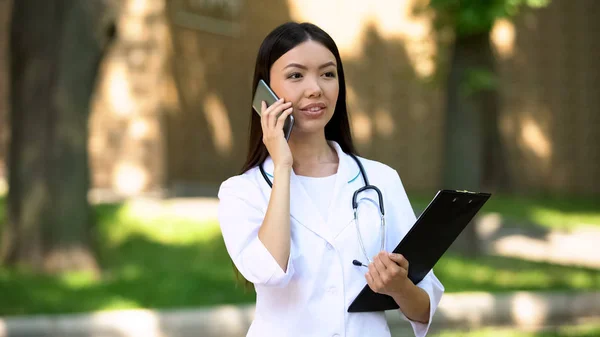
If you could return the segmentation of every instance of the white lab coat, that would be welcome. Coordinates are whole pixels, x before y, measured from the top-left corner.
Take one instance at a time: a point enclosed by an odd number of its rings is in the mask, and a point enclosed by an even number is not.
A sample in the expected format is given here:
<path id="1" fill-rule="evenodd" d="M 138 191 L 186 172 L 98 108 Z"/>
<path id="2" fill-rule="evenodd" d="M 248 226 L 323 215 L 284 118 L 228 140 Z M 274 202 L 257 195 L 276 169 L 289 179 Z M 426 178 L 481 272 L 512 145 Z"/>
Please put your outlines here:
<path id="1" fill-rule="evenodd" d="M 258 238 L 258 231 L 266 212 L 271 190 L 257 167 L 225 181 L 219 190 L 219 221 L 228 253 L 241 274 L 254 285 L 257 294 L 255 317 L 247 336 L 332 336 L 336 337 L 381 336 L 390 336 L 390 332 L 383 312 L 348 313 L 347 309 L 366 283 L 366 268 L 352 265 L 354 259 L 367 263 L 358 241 L 351 202 L 354 191 L 365 185 L 358 167 L 351 157 L 343 152 L 337 143 L 331 142 L 338 154 L 339 163 L 334 192 L 329 209 L 328 222 L 324 221 L 296 175 L 292 171 L 290 188 L 291 242 L 290 255 L 286 271 L 282 270 L 275 260 Z M 386 250 L 391 252 L 414 223 L 416 219 L 398 174 L 395 170 L 381 163 L 360 158 L 371 184 L 377 186 L 383 193 L 387 227 Z M 380 246 L 378 204 L 376 194 L 370 190 L 360 194 L 359 221 L 364 243 L 371 258 L 378 253 Z M 430 323 L 425 324 L 409 321 L 417 337 L 425 336 L 442 295 L 445 289 L 432 271 L 417 285 L 425 290 L 430 298 Z M 273 161 L 268 157 L 263 166 L 272 181 Z"/>

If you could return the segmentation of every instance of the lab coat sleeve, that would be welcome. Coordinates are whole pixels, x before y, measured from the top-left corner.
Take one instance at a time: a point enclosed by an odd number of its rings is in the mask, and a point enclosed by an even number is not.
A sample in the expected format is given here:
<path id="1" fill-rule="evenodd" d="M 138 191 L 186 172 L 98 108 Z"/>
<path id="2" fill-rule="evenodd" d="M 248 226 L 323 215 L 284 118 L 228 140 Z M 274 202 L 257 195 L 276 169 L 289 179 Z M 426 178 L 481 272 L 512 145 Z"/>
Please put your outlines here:
<path id="1" fill-rule="evenodd" d="M 258 233 L 266 212 L 266 205 L 258 187 L 247 177 L 242 175 L 230 178 L 221 185 L 218 195 L 219 199 L 218 216 L 221 230 L 227 250 L 235 265 L 244 278 L 256 285 L 283 287 L 288 283 L 294 272 L 291 256 L 292 256 L 291 247 L 286 270 L 284 272 L 275 259 L 263 244 L 258 237 Z"/>
<path id="2" fill-rule="evenodd" d="M 394 171 L 395 174 L 394 181 L 389 184 L 391 187 L 390 194 L 392 197 L 388 199 L 395 204 L 391 211 L 392 213 L 394 230 L 400 231 L 404 236 L 416 221 L 416 217 L 398 173 Z M 420 288 L 426 291 L 429 296 L 430 305 L 429 320 L 427 324 L 417 322 L 410 320 L 399 310 L 404 319 L 410 322 L 416 337 L 422 337 L 426 336 L 433 319 L 434 314 L 438 306 L 445 289 L 432 270 L 416 285 Z M 410 268 L 410 260 L 409 262 L 409 270 Z"/>
<path id="3" fill-rule="evenodd" d="M 427 324 L 422 323 L 409 320 L 405 316 L 403 317 L 410 322 L 416 337 L 422 337 L 426 336 L 433 319 L 434 314 L 438 306 L 442 296 L 444 292 L 444 288 L 440 281 L 437 278 L 432 270 L 426 275 L 424 279 L 417 284 L 418 287 L 426 291 L 429 296 L 430 305 L 429 320 Z"/>

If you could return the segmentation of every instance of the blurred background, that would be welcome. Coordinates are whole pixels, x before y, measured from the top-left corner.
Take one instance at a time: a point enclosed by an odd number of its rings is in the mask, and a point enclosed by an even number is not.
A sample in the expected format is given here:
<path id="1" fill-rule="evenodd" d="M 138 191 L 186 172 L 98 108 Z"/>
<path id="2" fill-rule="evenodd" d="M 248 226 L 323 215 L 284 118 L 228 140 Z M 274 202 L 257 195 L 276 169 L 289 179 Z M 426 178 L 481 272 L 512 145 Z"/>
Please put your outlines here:
<path id="1" fill-rule="evenodd" d="M 600 336 L 600 102 L 600 2 L 595 0 L 383 0 L 379 1 L 289 0 L 66 0 L 62 1 L 0 0 L 0 303 L 0 336 L 19 336 L 15 319 L 35 319 L 36 315 L 83 313 L 142 308 L 159 310 L 196 309 L 206 312 L 223 305 L 252 305 L 255 293 L 236 280 L 216 222 L 217 191 L 221 182 L 239 172 L 246 155 L 254 64 L 258 47 L 268 32 L 285 21 L 313 22 L 329 33 L 339 46 L 346 74 L 351 127 L 360 155 L 386 163 L 399 172 L 417 215 L 442 187 L 492 192 L 492 199 L 434 269 L 451 297 L 472 294 L 494 299 L 490 317 L 473 319 L 467 299 L 463 300 L 464 317 L 454 317 L 444 310 L 434 336 Z M 504 296 L 527 294 L 539 300 L 502 309 Z M 186 336 L 160 329 L 159 323 L 148 336 Z M 567 300 L 584 297 L 592 304 Z"/>

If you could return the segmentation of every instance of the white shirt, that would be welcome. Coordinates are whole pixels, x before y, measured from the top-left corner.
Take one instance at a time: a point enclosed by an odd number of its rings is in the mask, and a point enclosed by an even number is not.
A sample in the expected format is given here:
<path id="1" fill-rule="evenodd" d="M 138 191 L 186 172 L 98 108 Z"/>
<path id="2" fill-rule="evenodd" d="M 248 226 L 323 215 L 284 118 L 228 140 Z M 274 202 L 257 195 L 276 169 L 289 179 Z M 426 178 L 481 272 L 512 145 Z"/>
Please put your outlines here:
<path id="1" fill-rule="evenodd" d="M 315 207 L 319 210 L 319 214 L 322 216 L 324 221 L 327 222 L 329 207 L 333 193 L 334 185 L 335 187 L 336 174 L 325 177 L 319 177 L 297 176 L 308 195 L 312 201 Z"/>
<path id="2" fill-rule="evenodd" d="M 287 269 L 283 270 L 258 238 L 258 232 L 267 209 L 271 189 L 256 166 L 241 175 L 230 178 L 222 184 L 219 193 L 219 219 L 223 237 L 229 254 L 240 273 L 253 284 L 257 293 L 255 315 L 247 336 L 324 336 L 347 337 L 370 336 L 390 336 L 384 312 L 347 313 L 347 308 L 366 284 L 364 268 L 352 265 L 352 259 L 364 260 L 353 219 L 353 212 L 351 203 L 353 192 L 364 185 L 357 165 L 351 157 L 343 152 L 337 143 L 331 142 L 337 152 L 339 160 L 338 170 L 329 208 L 327 222 L 322 218 L 296 174 L 292 171 L 290 182 L 291 243 Z M 360 158 L 371 184 L 379 187 L 383 195 L 386 217 L 386 251 L 392 251 L 415 222 L 416 218 L 397 172 L 384 164 Z M 369 255 L 376 256 L 380 247 L 378 201 L 374 191 L 366 191 L 360 194 L 359 221 L 364 243 Z M 443 286 L 432 271 L 417 286 L 425 290 L 430 297 L 430 314 L 429 325 L 410 321 L 416 337 L 422 337 L 426 335 L 444 290 Z M 266 173 L 272 180 L 273 162 L 268 157 L 263 166 Z"/>

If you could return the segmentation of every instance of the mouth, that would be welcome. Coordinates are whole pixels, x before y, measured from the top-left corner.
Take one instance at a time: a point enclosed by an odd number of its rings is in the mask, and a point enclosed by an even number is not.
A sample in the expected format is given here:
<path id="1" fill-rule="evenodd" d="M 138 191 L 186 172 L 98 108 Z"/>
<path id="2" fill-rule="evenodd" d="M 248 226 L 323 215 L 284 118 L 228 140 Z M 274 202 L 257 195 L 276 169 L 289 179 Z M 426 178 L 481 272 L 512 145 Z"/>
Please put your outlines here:
<path id="1" fill-rule="evenodd" d="M 300 109 L 301 112 L 307 115 L 312 116 L 317 116 L 323 113 L 326 109 L 326 105 L 323 103 L 313 103 L 308 105 L 307 105 Z"/>

